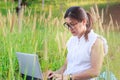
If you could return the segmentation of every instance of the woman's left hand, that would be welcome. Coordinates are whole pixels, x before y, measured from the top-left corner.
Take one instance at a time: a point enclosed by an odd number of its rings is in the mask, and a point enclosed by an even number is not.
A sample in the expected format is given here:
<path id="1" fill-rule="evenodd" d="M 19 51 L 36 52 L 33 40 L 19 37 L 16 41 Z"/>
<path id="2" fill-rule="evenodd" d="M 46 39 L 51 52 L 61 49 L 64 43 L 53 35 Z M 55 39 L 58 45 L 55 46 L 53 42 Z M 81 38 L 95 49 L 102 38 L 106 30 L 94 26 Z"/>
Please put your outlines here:
<path id="1" fill-rule="evenodd" d="M 68 80 L 69 77 L 67 75 L 59 74 L 54 74 L 54 79 L 57 80 Z"/>

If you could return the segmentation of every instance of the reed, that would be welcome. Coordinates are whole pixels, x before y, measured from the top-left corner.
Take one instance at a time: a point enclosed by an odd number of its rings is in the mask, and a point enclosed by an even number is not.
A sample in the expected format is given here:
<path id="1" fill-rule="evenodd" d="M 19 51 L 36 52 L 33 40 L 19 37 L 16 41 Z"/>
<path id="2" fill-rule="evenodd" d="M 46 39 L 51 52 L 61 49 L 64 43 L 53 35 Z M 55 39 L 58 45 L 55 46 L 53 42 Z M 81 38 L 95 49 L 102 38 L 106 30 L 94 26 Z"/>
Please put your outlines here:
<path id="1" fill-rule="evenodd" d="M 18 21 L 18 17 L 17 16 L 14 12 L 8 11 L 7 16 L 4 16 L 0 14 L 0 45 L 1 43 L 0 50 L 0 80 L 12 80 L 21 79 L 19 71 L 18 64 L 16 57 L 15 52 L 20 51 L 18 52 L 34 53 L 38 54 L 42 69 L 44 72 L 48 70 L 49 69 L 55 70 L 61 67 L 64 62 L 67 53 L 66 48 L 66 43 L 70 36 L 71 36 L 70 32 L 66 29 L 64 28 L 62 24 L 64 23 L 63 15 L 62 14 L 60 18 L 57 17 L 53 18 L 52 8 L 49 9 L 49 14 L 50 15 L 46 16 L 46 13 L 39 15 L 35 13 L 33 14 L 35 15 L 31 15 L 31 10 L 28 11 L 30 12 L 27 17 L 24 15 L 24 11 L 21 18 L 20 16 L 21 23 L 16 22 Z M 95 7 L 91 7 L 91 13 L 93 17 L 94 21 L 94 24 L 93 29 L 97 32 L 101 34 L 106 37 L 108 42 L 109 48 L 109 52 L 105 60 L 103 70 L 107 69 L 113 71 L 117 78 L 120 79 L 120 75 L 119 68 L 118 68 L 120 60 L 119 61 L 120 53 L 119 55 L 120 49 L 120 43 L 118 38 L 120 37 L 120 32 L 119 34 L 118 29 L 120 30 L 119 26 L 116 22 L 117 26 L 117 30 L 116 30 L 112 20 L 112 16 L 110 16 L 111 20 L 110 18 L 109 24 L 104 24 L 104 11 L 103 9 L 100 13 L 99 10 L 99 9 L 97 5 L 93 6 Z"/>

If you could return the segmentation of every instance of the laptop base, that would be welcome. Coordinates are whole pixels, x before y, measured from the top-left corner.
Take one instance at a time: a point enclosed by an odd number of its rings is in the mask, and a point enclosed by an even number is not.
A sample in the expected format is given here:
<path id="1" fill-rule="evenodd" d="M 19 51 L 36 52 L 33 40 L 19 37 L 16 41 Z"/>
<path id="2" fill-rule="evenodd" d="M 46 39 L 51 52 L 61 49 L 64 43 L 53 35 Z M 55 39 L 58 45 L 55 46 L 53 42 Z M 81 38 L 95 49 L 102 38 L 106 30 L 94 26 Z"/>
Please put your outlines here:
<path id="1" fill-rule="evenodd" d="M 36 78 L 28 75 L 22 74 L 21 75 L 24 80 L 41 80 L 43 79 Z"/>

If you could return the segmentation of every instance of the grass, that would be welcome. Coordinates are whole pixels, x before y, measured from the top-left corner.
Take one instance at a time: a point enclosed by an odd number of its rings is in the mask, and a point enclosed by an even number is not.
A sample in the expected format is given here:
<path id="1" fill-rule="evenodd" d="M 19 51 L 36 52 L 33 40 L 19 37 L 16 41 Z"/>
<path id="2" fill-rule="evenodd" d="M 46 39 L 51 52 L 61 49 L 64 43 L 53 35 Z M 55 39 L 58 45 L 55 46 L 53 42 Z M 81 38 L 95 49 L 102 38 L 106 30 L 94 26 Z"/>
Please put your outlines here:
<path id="1" fill-rule="evenodd" d="M 63 28 L 59 26 L 55 26 L 55 24 L 59 25 L 60 23 L 64 23 L 62 22 L 58 22 L 58 19 L 52 19 L 48 20 L 48 17 L 46 20 L 42 15 L 37 18 L 38 16 L 37 15 L 29 17 L 24 17 L 24 20 L 22 20 L 22 25 L 25 27 L 22 27 L 22 31 L 20 34 L 18 31 L 17 21 L 17 17 L 10 13 L 11 14 L 4 18 L 5 22 L 4 21 L 0 21 L 1 22 L 3 23 L 1 28 L 0 35 L 1 39 L 0 40 L 2 46 L 0 48 L 1 55 L 0 58 L 2 63 L 1 66 L 1 71 L 2 73 L 0 78 L 3 79 L 14 80 L 12 79 L 18 78 L 14 75 L 17 75 L 18 71 L 18 64 L 16 58 L 15 52 L 22 52 L 33 53 L 37 53 L 39 56 L 40 61 L 42 66 L 42 70 L 45 71 L 49 69 L 47 68 L 52 68 L 50 69 L 55 70 L 57 69 L 62 65 L 65 58 L 65 44 L 67 39 L 67 37 L 65 41 L 63 38 L 68 36 L 63 35 L 68 33 L 64 32 Z M 12 19 L 7 17 L 12 17 L 12 16 L 16 17 L 14 19 L 16 20 L 9 20 Z M 12 30 L 11 29 L 12 23 L 14 24 Z M 2 18 L 5 16 L 1 16 Z M 15 21 L 15 22 L 11 22 L 11 21 Z M 60 59 L 57 61 L 55 60 Z M 4 61 L 4 62 L 2 61 L 3 59 Z M 59 62 L 60 64 L 57 63 Z M 36 18 L 34 18 L 35 16 Z M 48 64 L 49 62 L 49 66 Z M 44 23 L 46 24 L 43 24 Z M 10 31 L 11 30 L 11 33 Z M 51 57 L 52 56 L 54 57 Z M 61 58 L 62 57 L 64 58 Z"/>
<path id="2" fill-rule="evenodd" d="M 38 54 L 42 69 L 43 72 L 47 71 L 49 69 L 55 70 L 59 68 L 63 64 L 67 53 L 66 52 L 66 43 L 69 38 L 71 35 L 69 31 L 63 27 L 64 19 L 62 18 L 63 14 L 60 15 L 60 17 L 53 17 L 53 13 L 52 7 L 50 11 L 49 9 L 49 13 L 39 14 L 35 13 L 34 14 L 30 13 L 27 16 L 23 15 L 21 20 L 22 20 L 21 24 L 22 26 L 21 30 L 19 33 L 19 29 L 17 16 L 14 11 L 8 10 L 6 16 L 0 13 L 0 19 L 1 17 L 0 24 L 0 45 L 1 43 L 0 50 L 0 80 L 12 80 L 21 79 L 20 76 L 19 71 L 18 64 L 15 52 L 22 52 L 31 53 L 36 53 Z M 119 69 L 120 63 L 119 65 L 120 59 L 119 60 L 120 54 L 119 55 L 120 50 L 120 43 L 118 38 L 120 37 L 120 32 L 115 30 L 116 29 L 111 29 L 115 26 L 110 26 L 110 29 L 104 29 L 98 24 L 101 24 L 103 19 L 101 16 L 97 14 L 94 15 L 97 21 L 97 17 L 96 15 L 100 16 L 101 20 L 98 20 L 94 26 L 96 26 L 97 27 L 93 27 L 97 33 L 101 34 L 102 35 L 107 39 L 109 47 L 109 51 L 107 56 L 105 58 L 103 69 L 104 70 L 109 70 L 113 72 L 118 79 L 119 80 L 120 78 L 120 74 Z M 103 29 L 103 33 L 101 30 L 101 29 Z"/>
<path id="3" fill-rule="evenodd" d="M 83 7 L 87 10 L 89 10 L 89 7 L 95 4 L 98 4 L 99 8 L 103 8 L 107 6 L 108 5 L 110 5 L 119 4 L 120 2 L 119 0 L 112 0 L 114 1 L 110 0 L 109 2 L 106 0 L 96 0 L 98 1 L 92 0 L 86 0 L 84 3 L 84 0 L 73 0 L 59 1 L 55 0 L 51 2 L 52 1 L 46 0 L 45 0 L 44 9 L 42 9 L 42 2 L 38 0 L 39 1 L 32 1 L 28 2 L 28 6 L 25 11 L 25 15 L 28 15 L 30 10 L 32 14 L 30 15 L 34 15 L 34 13 L 35 13 L 39 14 L 37 15 L 42 14 L 45 12 L 46 12 L 46 16 L 50 14 L 48 14 L 49 12 L 50 7 L 53 13 L 52 14 L 53 18 L 57 17 L 61 17 L 64 11 L 71 6 L 76 6 L 74 5 Z M 17 2 L 8 1 L 6 2 L 2 0 L 1 2 L 0 0 L 0 11 L 3 15 L 7 15 L 8 10 L 15 11 L 16 8 L 18 4 Z"/>

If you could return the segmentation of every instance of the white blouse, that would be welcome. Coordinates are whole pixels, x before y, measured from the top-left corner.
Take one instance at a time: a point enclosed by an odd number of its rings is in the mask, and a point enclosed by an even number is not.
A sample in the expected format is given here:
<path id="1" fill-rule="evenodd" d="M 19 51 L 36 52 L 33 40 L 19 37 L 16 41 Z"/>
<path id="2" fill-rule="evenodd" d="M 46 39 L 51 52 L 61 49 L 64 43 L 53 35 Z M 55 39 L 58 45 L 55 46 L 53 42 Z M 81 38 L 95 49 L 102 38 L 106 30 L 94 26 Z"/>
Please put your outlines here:
<path id="1" fill-rule="evenodd" d="M 80 40 L 77 36 L 73 36 L 68 40 L 67 45 L 68 54 L 67 55 L 67 68 L 64 73 L 64 75 L 78 73 L 82 72 L 90 68 L 91 67 L 91 63 L 90 58 L 91 49 L 97 38 L 99 37 L 103 40 L 104 46 L 104 50 L 106 55 L 108 51 L 108 46 L 105 38 L 104 38 L 93 32 L 93 30 L 91 30 L 91 31 L 88 35 L 88 41 L 86 41 L 84 36 L 85 35 L 81 36 Z"/>

